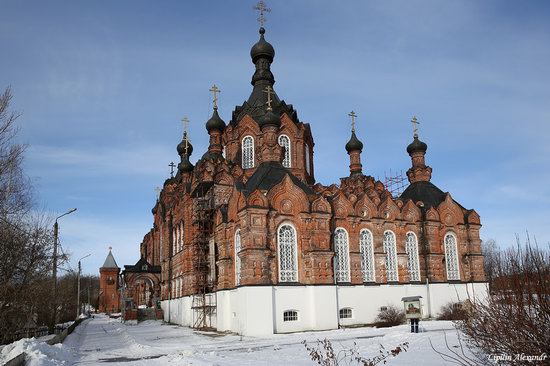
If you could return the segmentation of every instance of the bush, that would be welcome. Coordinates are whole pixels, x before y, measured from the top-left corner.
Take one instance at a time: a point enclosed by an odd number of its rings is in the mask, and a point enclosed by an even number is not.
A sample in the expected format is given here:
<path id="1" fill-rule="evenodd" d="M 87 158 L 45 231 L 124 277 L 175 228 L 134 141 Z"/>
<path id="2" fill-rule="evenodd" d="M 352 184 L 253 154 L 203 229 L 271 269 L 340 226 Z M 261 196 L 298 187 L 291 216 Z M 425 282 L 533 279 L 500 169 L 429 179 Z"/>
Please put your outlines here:
<path id="1" fill-rule="evenodd" d="M 389 327 L 399 325 L 404 323 L 406 319 L 405 318 L 405 312 L 393 305 L 383 307 L 379 313 L 376 319 L 375 325 L 378 327 Z"/>
<path id="2" fill-rule="evenodd" d="M 466 308 L 463 303 L 457 303 L 449 302 L 441 308 L 441 310 L 437 317 L 438 320 L 462 320 L 466 319 L 468 314 Z"/>

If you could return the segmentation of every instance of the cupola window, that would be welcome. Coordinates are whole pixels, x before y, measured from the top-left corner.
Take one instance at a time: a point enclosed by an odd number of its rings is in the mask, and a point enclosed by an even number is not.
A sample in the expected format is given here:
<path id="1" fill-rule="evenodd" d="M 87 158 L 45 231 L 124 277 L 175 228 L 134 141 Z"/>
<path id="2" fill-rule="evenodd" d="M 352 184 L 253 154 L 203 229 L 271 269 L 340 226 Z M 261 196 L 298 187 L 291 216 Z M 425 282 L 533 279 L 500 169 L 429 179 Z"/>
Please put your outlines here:
<path id="1" fill-rule="evenodd" d="M 282 165 L 287 168 L 291 168 L 291 151 L 290 140 L 288 136 L 286 135 L 280 135 L 278 139 L 278 142 L 280 146 L 284 147 L 284 158 L 282 162 Z"/>
<path id="2" fill-rule="evenodd" d="M 242 168 L 244 169 L 253 168 L 254 166 L 254 140 L 252 136 L 245 136 L 242 141 Z"/>

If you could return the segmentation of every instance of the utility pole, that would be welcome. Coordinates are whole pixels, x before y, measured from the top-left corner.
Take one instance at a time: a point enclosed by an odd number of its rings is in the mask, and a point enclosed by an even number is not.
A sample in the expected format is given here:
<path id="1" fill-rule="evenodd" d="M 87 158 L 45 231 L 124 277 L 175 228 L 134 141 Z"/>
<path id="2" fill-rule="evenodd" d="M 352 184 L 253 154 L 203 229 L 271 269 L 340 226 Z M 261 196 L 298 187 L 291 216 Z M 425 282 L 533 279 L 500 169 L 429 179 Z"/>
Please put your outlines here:
<path id="1" fill-rule="evenodd" d="M 57 290 L 58 292 L 57 283 L 57 254 L 58 232 L 58 224 L 56 219 L 54 226 L 54 239 L 52 272 L 53 290 L 52 316 L 51 318 L 49 331 L 52 335 L 55 331 L 55 327 L 57 315 L 57 295 L 58 297 Z"/>
<path id="2" fill-rule="evenodd" d="M 92 254 L 89 254 L 79 259 L 78 264 L 77 283 L 77 310 L 76 318 L 77 320 L 80 315 L 80 284 L 81 264 L 81 260 L 90 256 Z"/>
<path id="3" fill-rule="evenodd" d="M 53 290 L 52 313 L 50 321 L 49 330 L 50 334 L 53 334 L 55 331 L 55 326 L 57 318 L 57 302 L 58 292 L 57 279 L 58 245 L 58 234 L 59 228 L 58 223 L 58 219 L 73 212 L 78 209 L 74 208 L 59 216 L 55 219 L 54 228 L 53 226 L 54 232 L 53 255 L 52 262 L 52 284 Z"/>
<path id="4" fill-rule="evenodd" d="M 77 308 L 76 315 L 76 319 L 78 319 L 80 314 L 80 280 L 81 266 L 81 262 L 79 259 L 78 265 L 77 284 L 77 305 L 76 310 Z"/>
<path id="5" fill-rule="evenodd" d="M 90 309 L 90 291 L 91 279 L 89 276 L 88 287 L 87 300 L 88 306 L 87 304 L 88 308 L 88 315 L 89 317 Z"/>

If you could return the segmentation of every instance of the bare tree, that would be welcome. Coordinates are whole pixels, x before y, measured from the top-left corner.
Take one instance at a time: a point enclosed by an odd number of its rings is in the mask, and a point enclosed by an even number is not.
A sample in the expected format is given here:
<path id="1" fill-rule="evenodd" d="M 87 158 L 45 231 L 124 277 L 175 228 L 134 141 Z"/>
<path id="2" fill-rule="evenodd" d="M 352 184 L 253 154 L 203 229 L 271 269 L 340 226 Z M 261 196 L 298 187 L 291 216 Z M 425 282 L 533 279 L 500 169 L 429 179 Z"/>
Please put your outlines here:
<path id="1" fill-rule="evenodd" d="M 19 114 L 10 110 L 9 106 L 12 98 L 11 89 L 7 88 L 4 93 L 0 95 L 0 216 L 4 218 L 15 216 L 21 216 L 27 213 L 31 207 L 32 195 L 31 186 L 22 169 L 22 163 L 25 146 L 15 142 L 15 138 L 18 132 L 18 129 L 15 124 Z"/>
<path id="2" fill-rule="evenodd" d="M 9 110 L 12 97 L 10 87 L 0 96 L 0 285 L 0 342 L 11 341 L 10 337 L 14 332 L 32 324 L 38 324 L 44 320 L 38 318 L 52 297 L 45 284 L 48 278 L 51 265 L 52 236 L 49 219 L 45 215 L 33 213 L 33 190 L 29 180 L 24 173 L 22 164 L 25 147 L 15 141 L 19 129 L 15 124 L 19 114 Z"/>
<path id="3" fill-rule="evenodd" d="M 493 283 L 490 296 L 484 301 L 473 301 L 468 318 L 457 323 L 458 328 L 466 335 L 469 344 L 484 352 L 488 356 L 499 357 L 518 365 L 525 364 L 535 364 L 539 361 L 548 362 L 548 358 L 541 360 L 532 357 L 550 357 L 550 247 L 539 248 L 537 244 L 533 246 L 528 236 L 526 245 L 521 246 L 518 239 L 517 247 L 500 252 L 495 262 Z"/>
<path id="4" fill-rule="evenodd" d="M 499 261 L 500 252 L 497 244 L 494 239 L 490 239 L 482 242 L 482 252 L 484 256 L 484 269 L 487 280 L 491 289 L 494 277 L 497 270 L 497 265 Z"/>

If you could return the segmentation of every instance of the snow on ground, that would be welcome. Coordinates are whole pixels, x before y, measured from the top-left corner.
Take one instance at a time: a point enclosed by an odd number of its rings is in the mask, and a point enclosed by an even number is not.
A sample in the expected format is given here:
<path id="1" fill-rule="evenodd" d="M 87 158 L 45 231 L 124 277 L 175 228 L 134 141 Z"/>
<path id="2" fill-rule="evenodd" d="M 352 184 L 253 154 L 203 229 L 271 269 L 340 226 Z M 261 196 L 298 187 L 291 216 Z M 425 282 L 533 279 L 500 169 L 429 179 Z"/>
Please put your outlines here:
<path id="1" fill-rule="evenodd" d="M 32 339 L 25 339 L 4 347 L 0 361 L 6 361 L 5 352 L 13 356 L 17 355 L 17 351 L 28 350 L 30 354 L 30 365 L 99 365 L 106 363 L 113 365 L 277 365 L 291 366 L 314 365 L 301 341 L 305 340 L 311 345 L 315 345 L 317 340 L 330 339 L 336 352 L 343 348 L 350 348 L 356 343 L 362 356 L 372 357 L 378 354 L 380 343 L 389 350 L 404 342 L 409 342 L 409 350 L 388 361 L 388 365 L 445 365 L 444 360 L 430 347 L 429 339 L 434 344 L 435 348 L 445 353 L 450 353 L 445 347 L 445 335 L 452 349 L 460 353 L 458 338 L 452 322 L 442 321 L 430 321 L 420 322 L 426 332 L 411 335 L 408 325 L 378 329 L 369 327 L 318 332 L 310 332 L 287 334 L 279 334 L 264 338 L 242 337 L 232 334 L 226 334 L 199 332 L 186 327 L 167 324 L 157 321 L 148 321 L 135 325 L 123 324 L 117 319 L 110 319 L 103 315 L 96 315 L 94 319 L 85 320 L 62 344 L 51 346 Z"/>

